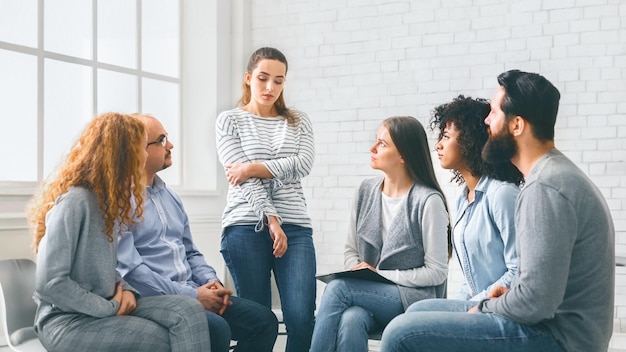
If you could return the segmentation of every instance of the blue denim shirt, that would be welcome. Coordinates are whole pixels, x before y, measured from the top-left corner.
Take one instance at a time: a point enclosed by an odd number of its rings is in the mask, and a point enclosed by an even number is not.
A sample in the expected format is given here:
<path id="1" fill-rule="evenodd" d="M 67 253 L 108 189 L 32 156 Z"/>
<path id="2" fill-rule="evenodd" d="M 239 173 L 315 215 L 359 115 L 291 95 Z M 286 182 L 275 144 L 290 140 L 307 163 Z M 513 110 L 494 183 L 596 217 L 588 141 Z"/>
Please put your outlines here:
<path id="1" fill-rule="evenodd" d="M 179 198 L 159 177 L 155 176 L 153 187 L 148 187 L 145 194 L 143 220 L 131 227 L 130 231 L 123 232 L 118 241 L 118 270 L 127 282 L 137 289 L 142 296 L 169 295 L 181 294 L 192 297 L 197 299 L 197 287 L 218 279 L 214 268 L 208 265 L 203 256 L 193 243 L 189 225 L 188 217 Z"/>
<path id="2" fill-rule="evenodd" d="M 510 287 L 511 281 L 517 271 L 517 255 L 515 247 L 515 234 L 514 215 L 516 198 L 520 190 L 516 185 L 482 176 L 475 189 L 475 196 L 473 202 L 468 202 L 467 198 L 468 190 L 467 185 L 457 200 L 457 218 L 453 226 L 454 246 L 465 279 L 456 298 L 466 300 L 479 300 L 486 298 L 493 286 L 499 286 Z"/>

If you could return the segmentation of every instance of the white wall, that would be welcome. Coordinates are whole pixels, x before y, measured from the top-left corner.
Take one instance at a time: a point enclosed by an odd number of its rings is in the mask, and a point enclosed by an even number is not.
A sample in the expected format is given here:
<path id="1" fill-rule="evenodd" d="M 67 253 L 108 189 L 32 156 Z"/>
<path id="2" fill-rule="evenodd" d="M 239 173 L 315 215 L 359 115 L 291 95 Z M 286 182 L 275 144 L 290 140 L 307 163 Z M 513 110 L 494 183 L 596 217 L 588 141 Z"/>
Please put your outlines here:
<path id="1" fill-rule="evenodd" d="M 373 174 L 369 167 L 368 148 L 373 141 L 375 130 L 384 118 L 394 115 L 412 115 L 424 123 L 429 119 L 431 108 L 460 94 L 490 98 L 497 86 L 496 76 L 500 73 L 513 68 L 540 73 L 553 82 L 562 94 L 556 134 L 556 145 L 586 172 L 602 190 L 612 211 L 616 228 L 617 253 L 626 253 L 626 33 L 626 2 L 618 0 L 453 0 L 400 1 L 352 0 L 250 0 L 249 5 L 251 34 L 249 52 L 260 46 L 275 46 L 285 53 L 289 61 L 286 95 L 287 104 L 307 112 L 312 119 L 316 136 L 316 162 L 312 173 L 305 181 L 318 258 L 318 273 L 341 268 L 350 200 L 355 188 L 363 178 Z M 620 322 L 626 323 L 626 274 L 618 270 L 616 297 L 616 329 L 622 330 Z M 456 188 L 448 184 L 449 174 L 436 165 L 450 200 L 456 196 Z M 458 269 L 452 269 L 450 286 L 454 291 L 459 281 Z"/>

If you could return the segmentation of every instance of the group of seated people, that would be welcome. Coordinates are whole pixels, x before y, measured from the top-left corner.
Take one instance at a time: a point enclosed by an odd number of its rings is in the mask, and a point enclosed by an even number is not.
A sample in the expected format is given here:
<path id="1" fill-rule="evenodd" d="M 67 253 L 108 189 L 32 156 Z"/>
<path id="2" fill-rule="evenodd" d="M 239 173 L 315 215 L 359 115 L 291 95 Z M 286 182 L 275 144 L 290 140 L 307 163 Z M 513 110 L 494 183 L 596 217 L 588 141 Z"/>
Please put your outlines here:
<path id="1" fill-rule="evenodd" d="M 436 148 L 441 167 L 453 170 L 453 181 L 464 187 L 456 203 L 456 218 L 450 222 L 446 200 L 436 178 L 424 126 L 412 116 L 389 117 L 382 122 L 371 150 L 371 167 L 382 172 L 380 176 L 364 180 L 355 192 L 345 248 L 345 269 L 371 269 L 390 282 L 343 278 L 329 282 L 313 319 L 315 292 L 314 253 L 296 248 L 313 248 L 310 234 L 300 234 L 283 222 L 290 216 L 264 211 L 259 223 L 243 228 L 265 243 L 239 252 L 254 257 L 261 250 L 274 260 L 267 265 L 282 277 L 281 297 L 288 337 L 287 351 L 368 351 L 368 334 L 383 330 L 380 351 L 606 351 L 612 331 L 614 288 L 614 228 L 609 209 L 599 190 L 578 167 L 554 147 L 554 127 L 561 93 L 540 74 L 510 70 L 498 76 L 499 87 L 490 101 L 462 96 L 434 108 L 430 128 L 439 133 Z M 263 292 L 255 297 L 254 286 L 248 287 L 239 259 L 234 258 L 237 246 L 224 242 L 244 235 L 244 229 L 225 225 L 221 250 L 236 282 L 237 296 L 227 289 L 193 242 L 188 216 L 180 199 L 156 173 L 172 165 L 172 144 L 161 121 L 148 114 L 105 113 L 92 120 L 72 147 L 62 166 L 42 187 L 28 214 L 34 226 L 37 269 L 34 296 L 38 306 L 34 328 L 47 351 L 227 351 L 235 340 L 234 351 L 273 351 L 279 324 Z M 242 184 L 254 183 L 251 193 L 241 193 L 241 197 L 255 202 L 254 187 L 268 187 L 277 194 L 297 175 L 284 176 L 281 182 L 254 182 L 259 179 L 274 179 L 284 165 L 271 165 L 255 173 L 227 158 L 233 138 L 218 147 L 229 184 L 229 204 L 234 203 Z M 238 124 L 217 119 L 225 135 L 234 136 L 232 124 L 240 128 L 237 138 L 244 139 L 242 122 L 251 106 L 273 108 L 281 92 L 256 96 L 256 67 L 251 66 L 245 80 L 253 95 L 237 113 Z M 447 299 L 448 262 L 456 254 L 465 280 L 453 299 Z M 273 59 L 261 58 L 261 70 L 275 83 Z M 312 255 L 313 268 L 288 257 Z M 248 217 L 227 206 L 228 220 Z M 288 272 L 304 277 L 304 286 L 285 278 Z M 305 115 L 298 115 L 295 123 L 309 122 Z"/>

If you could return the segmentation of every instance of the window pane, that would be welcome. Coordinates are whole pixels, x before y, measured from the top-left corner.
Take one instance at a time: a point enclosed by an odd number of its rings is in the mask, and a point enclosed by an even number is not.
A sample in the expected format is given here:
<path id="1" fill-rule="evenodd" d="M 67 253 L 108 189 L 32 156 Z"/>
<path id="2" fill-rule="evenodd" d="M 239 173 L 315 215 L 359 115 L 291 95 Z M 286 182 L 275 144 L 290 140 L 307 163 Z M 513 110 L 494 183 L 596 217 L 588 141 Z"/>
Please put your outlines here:
<path id="1" fill-rule="evenodd" d="M 0 41 L 4 41 L 31 47 L 37 47 L 37 0 L 0 0 Z"/>
<path id="2" fill-rule="evenodd" d="M 97 108 L 98 114 L 112 111 L 124 113 L 129 113 L 138 112 L 137 76 L 105 70 L 98 69 L 98 79 Z"/>
<path id="3" fill-rule="evenodd" d="M 179 77 L 179 0 L 151 0 L 142 2 L 142 70 L 173 77 Z"/>
<path id="4" fill-rule="evenodd" d="M 44 178 L 51 172 L 66 154 L 73 143 L 93 116 L 92 91 L 92 68 L 85 66 L 47 59 L 45 60 L 44 89 L 44 172 Z"/>
<path id="5" fill-rule="evenodd" d="M 0 131 L 0 139 L 7 150 L 3 155 L 3 167 L 0 167 L 0 181 L 37 181 L 37 60 L 35 56 L 0 50 L 0 100 L 0 123 L 3 127 Z"/>
<path id="6" fill-rule="evenodd" d="M 44 46 L 45 50 L 86 59 L 92 59 L 92 52 L 93 48 L 92 37 L 92 1 L 78 0 L 56 0 L 54 1 L 46 1 L 44 8 L 44 24 L 45 28 L 44 33 Z"/>
<path id="7" fill-rule="evenodd" d="M 107 0 L 98 2 L 98 61 L 130 68 L 137 68 L 137 34 L 136 1 L 126 0 Z"/>
<path id="8" fill-rule="evenodd" d="M 142 79 L 142 88 L 142 112 L 150 114 L 154 116 L 161 121 L 168 133 L 169 138 L 174 145 L 172 151 L 173 166 L 159 174 L 170 185 L 180 185 L 181 153 L 181 148 L 175 148 L 180 144 L 180 128 L 179 124 L 180 118 L 179 85 L 172 83 L 148 79 Z"/>

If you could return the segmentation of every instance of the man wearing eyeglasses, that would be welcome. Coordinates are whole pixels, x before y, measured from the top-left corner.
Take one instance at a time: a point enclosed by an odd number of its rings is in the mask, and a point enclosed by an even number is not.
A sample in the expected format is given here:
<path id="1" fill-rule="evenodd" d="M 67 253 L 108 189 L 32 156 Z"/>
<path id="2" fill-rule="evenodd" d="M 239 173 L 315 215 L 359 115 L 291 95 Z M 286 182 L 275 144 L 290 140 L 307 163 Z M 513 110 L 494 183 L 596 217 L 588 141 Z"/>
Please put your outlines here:
<path id="1" fill-rule="evenodd" d="M 185 295 L 198 299 L 204 306 L 208 318 L 212 352 L 228 351 L 231 338 L 238 341 L 235 351 L 272 351 L 276 339 L 278 322 L 272 311 L 264 306 L 242 298 L 231 296 L 232 291 L 224 288 L 216 274 L 214 268 L 207 264 L 203 256 L 193 243 L 188 218 L 180 199 L 163 181 L 156 173 L 172 165 L 171 150 L 174 146 L 168 139 L 166 131 L 161 122 L 152 116 L 135 114 L 146 123 L 148 134 L 147 152 L 148 156 L 145 166 L 147 188 L 144 198 L 144 208 L 143 219 L 120 236 L 118 247 L 118 270 L 125 279 L 144 296 L 169 295 Z"/>

